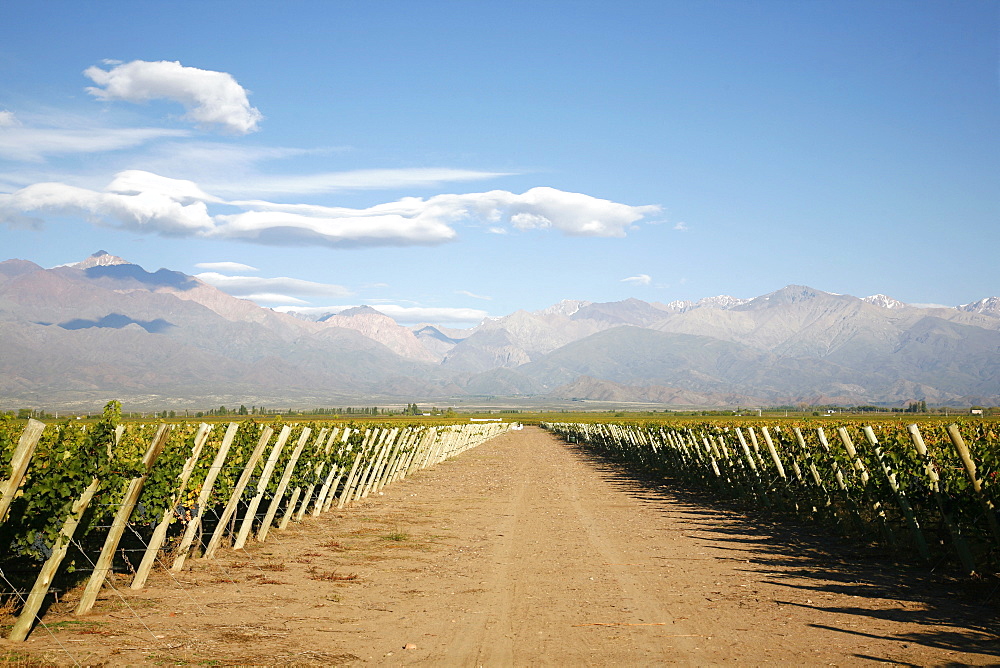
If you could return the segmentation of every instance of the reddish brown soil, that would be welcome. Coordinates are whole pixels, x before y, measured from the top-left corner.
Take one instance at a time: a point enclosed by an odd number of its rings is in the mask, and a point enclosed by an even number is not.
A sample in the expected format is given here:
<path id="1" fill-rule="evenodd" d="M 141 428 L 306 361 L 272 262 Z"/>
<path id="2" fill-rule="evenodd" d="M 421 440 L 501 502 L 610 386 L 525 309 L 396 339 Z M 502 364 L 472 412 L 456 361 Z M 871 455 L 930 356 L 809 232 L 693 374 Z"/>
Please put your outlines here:
<path id="1" fill-rule="evenodd" d="M 198 560 L 176 578 L 158 571 L 144 591 L 105 591 L 94 613 L 78 619 L 54 607 L 26 643 L 0 642 L 0 656 L 73 665 L 202 664 L 219 665 L 634 666 L 668 664 L 946 665 L 1000 663 L 1000 623 L 992 606 L 999 593 L 956 591 L 945 580 L 893 565 L 807 529 L 755 522 L 738 513 L 707 505 L 660 482 L 644 481 L 536 428 L 506 435 L 385 489 L 384 495 L 271 534 L 267 542 L 205 562 Z"/>

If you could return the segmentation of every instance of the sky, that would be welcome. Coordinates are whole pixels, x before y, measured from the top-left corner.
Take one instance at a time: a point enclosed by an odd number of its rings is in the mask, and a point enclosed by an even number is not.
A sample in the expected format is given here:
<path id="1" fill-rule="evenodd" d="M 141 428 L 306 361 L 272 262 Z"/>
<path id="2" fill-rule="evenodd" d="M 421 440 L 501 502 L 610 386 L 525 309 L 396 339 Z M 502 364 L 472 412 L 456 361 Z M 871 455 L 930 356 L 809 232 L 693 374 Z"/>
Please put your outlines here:
<path id="1" fill-rule="evenodd" d="M 154 271 L 162 267 L 195 275 L 227 292 L 271 308 L 329 312 L 367 303 L 405 324 L 421 322 L 467 328 L 485 317 L 542 309 L 565 299 L 605 302 L 632 298 L 664 303 L 726 294 L 748 299 L 792 284 L 861 297 L 881 293 L 909 303 L 959 305 L 1000 293 L 1000 2 L 904 1 L 488 1 L 90 2 L 5 0 L 0 6 L 0 259 L 21 258 L 49 267 L 79 261 L 101 249 Z"/>

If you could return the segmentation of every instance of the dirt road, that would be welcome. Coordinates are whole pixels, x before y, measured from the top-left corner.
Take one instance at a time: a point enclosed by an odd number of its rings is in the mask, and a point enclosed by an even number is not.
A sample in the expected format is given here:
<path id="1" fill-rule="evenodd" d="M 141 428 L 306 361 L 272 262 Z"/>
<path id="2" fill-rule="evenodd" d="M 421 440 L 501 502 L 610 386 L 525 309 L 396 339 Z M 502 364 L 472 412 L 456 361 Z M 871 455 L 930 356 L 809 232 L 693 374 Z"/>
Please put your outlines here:
<path id="1" fill-rule="evenodd" d="M 2 650 L 64 663 L 123 665 L 166 663 L 287 665 L 580 666 L 759 664 L 856 665 L 883 663 L 922 665 L 1000 663 L 1000 622 L 984 598 L 949 592 L 942 582 L 886 564 L 814 532 L 751 522 L 739 514 L 709 507 L 658 482 L 643 481 L 536 428 L 506 435 L 386 489 L 384 496 L 273 533 L 267 542 L 202 563 L 174 578 L 160 571 L 145 591 L 107 592 L 94 613 L 82 619 L 50 613 L 48 631 L 39 627 L 24 645 L 0 644 Z"/>

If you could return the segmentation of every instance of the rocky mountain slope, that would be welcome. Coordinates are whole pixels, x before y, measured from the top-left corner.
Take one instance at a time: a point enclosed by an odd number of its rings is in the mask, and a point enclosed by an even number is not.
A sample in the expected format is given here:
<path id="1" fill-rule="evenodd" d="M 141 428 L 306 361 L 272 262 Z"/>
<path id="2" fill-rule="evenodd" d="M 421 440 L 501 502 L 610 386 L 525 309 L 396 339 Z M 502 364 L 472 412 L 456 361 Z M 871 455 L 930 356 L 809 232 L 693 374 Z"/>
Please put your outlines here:
<path id="1" fill-rule="evenodd" d="M 435 364 L 414 362 L 353 329 L 304 321 L 228 296 L 195 278 L 166 270 L 147 272 L 137 265 L 122 262 L 43 269 L 30 262 L 0 262 L 0 339 L 4 344 L 0 362 L 0 400 L 38 405 L 68 404 L 112 396 L 169 401 L 190 398 L 256 404 L 279 401 L 286 404 L 299 398 L 327 399 L 326 405 L 362 395 L 383 395 L 387 386 L 402 396 L 448 394 L 458 390 Z"/>
<path id="2" fill-rule="evenodd" d="M 25 260 L 0 261 L 0 404 L 50 406 L 101 401 L 113 396 L 148 405 L 288 404 L 343 405 L 361 401 L 403 402 L 465 396 L 524 396 L 694 406 L 715 406 L 786 403 L 975 403 L 1000 405 L 1000 299 L 992 297 L 958 307 L 918 307 L 881 295 L 858 299 L 794 285 L 750 300 L 719 296 L 693 302 L 649 303 L 635 299 L 606 303 L 568 300 L 537 311 L 490 318 L 469 331 L 425 325 L 406 329 L 373 308 L 363 306 L 312 320 L 279 313 L 230 296 L 192 276 L 162 268 L 152 273 L 119 257 L 100 252 L 78 264 L 45 269 Z"/>

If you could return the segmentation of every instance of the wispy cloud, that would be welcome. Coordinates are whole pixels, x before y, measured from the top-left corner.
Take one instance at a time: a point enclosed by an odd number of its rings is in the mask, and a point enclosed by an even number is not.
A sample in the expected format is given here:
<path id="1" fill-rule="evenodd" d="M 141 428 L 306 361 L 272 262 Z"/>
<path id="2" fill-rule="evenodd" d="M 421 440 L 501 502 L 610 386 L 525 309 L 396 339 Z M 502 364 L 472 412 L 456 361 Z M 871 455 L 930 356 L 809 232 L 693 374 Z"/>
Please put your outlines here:
<path id="1" fill-rule="evenodd" d="M 468 308 L 436 307 L 408 307 L 385 304 L 376 307 L 379 311 L 392 318 L 401 324 L 416 324 L 421 322 L 450 323 L 474 323 L 479 322 L 490 315 L 486 311 Z"/>
<path id="2" fill-rule="evenodd" d="M 54 127 L 33 127 L 20 123 L 12 123 L 5 126 L 0 122 L 0 158 L 17 161 L 40 162 L 47 156 L 114 151 L 133 148 L 158 139 L 184 137 L 189 135 L 189 131 L 176 129 L 152 128 Z"/>
<path id="3" fill-rule="evenodd" d="M 283 295 L 341 297 L 351 296 L 352 291 L 341 285 L 321 283 L 286 277 L 270 278 L 226 275 L 215 272 L 204 272 L 196 275 L 197 278 L 231 295 L 256 300 L 262 295 Z"/>
<path id="4" fill-rule="evenodd" d="M 260 270 L 255 267 L 241 263 L 229 261 L 222 261 L 220 262 L 211 262 L 195 263 L 195 267 L 206 270 L 210 272 L 256 272 Z"/>
<path id="5" fill-rule="evenodd" d="M 472 324 L 480 322 L 489 315 L 486 311 L 477 309 L 444 307 L 408 307 L 390 304 L 380 304 L 372 307 L 402 325 L 411 325 L 424 322 L 458 324 Z M 318 307 L 301 307 L 292 305 L 275 307 L 274 310 L 282 312 L 296 312 L 313 315 L 320 315 L 330 313 L 337 313 L 360 305 L 349 305 Z"/>
<path id="6" fill-rule="evenodd" d="M 37 183 L 0 196 L 0 221 L 24 223 L 41 219 L 30 217 L 49 213 L 83 215 L 100 224 L 168 236 L 195 236 L 204 238 L 244 240 L 269 245 L 305 245 L 338 247 L 435 245 L 454 240 L 458 235 L 453 226 L 459 223 L 495 227 L 504 223 L 519 229 L 556 229 L 569 236 L 623 237 L 635 222 L 659 210 L 659 206 L 632 206 L 546 187 L 535 187 L 521 194 L 498 190 L 481 193 L 438 195 L 427 199 L 407 198 L 363 209 L 259 201 L 226 201 L 207 193 L 191 180 L 172 179 L 140 170 L 121 171 L 102 192 L 57 182 Z M 210 213 L 209 204 L 245 209 L 238 213 Z"/>
<path id="7" fill-rule="evenodd" d="M 673 227 L 674 230 L 683 231 L 685 231 L 689 229 L 687 224 L 684 222 L 677 222 Z"/>
<path id="8" fill-rule="evenodd" d="M 128 63 L 108 62 L 115 65 L 108 71 L 94 66 L 83 71 L 97 86 L 85 89 L 100 100 L 119 100 L 141 103 L 157 99 L 168 99 L 182 104 L 188 111 L 183 118 L 203 126 L 216 126 L 234 134 L 245 134 L 256 131 L 263 116 L 256 108 L 250 106 L 246 92 L 229 73 L 182 66 L 179 62 L 162 61 L 154 62 L 136 60 Z"/>
<path id="9" fill-rule="evenodd" d="M 227 138 L 204 139 L 168 140 L 153 144 L 141 154 L 133 158 L 134 163 L 140 163 L 145 170 L 172 176 L 182 176 L 200 182 L 206 190 L 221 194 L 244 197 L 253 192 L 245 184 L 265 178 L 258 173 L 263 163 L 312 156 L 326 155 L 346 150 L 340 147 L 319 147 L 307 148 L 237 144 Z"/>
<path id="10" fill-rule="evenodd" d="M 456 291 L 456 295 L 457 294 L 480 300 L 492 300 L 493 298 L 489 296 L 484 296 L 475 294 L 471 292 L 463 290 Z"/>
<path id="11" fill-rule="evenodd" d="M 448 168 L 406 168 L 402 169 L 374 169 L 294 175 L 262 175 L 231 182 L 221 182 L 211 186 L 214 191 L 232 194 L 252 194 L 256 197 L 282 195 L 302 195 L 319 194 L 340 191 L 436 187 L 445 183 L 484 180 L 511 175 L 510 173 Z"/>
<path id="12" fill-rule="evenodd" d="M 625 278 L 620 281 L 634 285 L 650 285 L 652 282 L 652 277 L 646 274 L 638 274 L 638 275 Z"/>
<path id="13" fill-rule="evenodd" d="M 445 225 L 462 221 L 474 224 L 487 224 L 492 231 L 504 222 L 517 229 L 556 229 L 570 236 L 623 237 L 634 223 L 660 210 L 658 205 L 633 206 L 547 187 L 535 187 L 521 194 L 500 190 L 478 193 L 437 195 L 426 199 L 411 197 L 363 209 L 352 209 L 303 204 L 284 204 L 256 200 L 231 202 L 232 204 L 263 211 L 284 212 L 319 218 L 392 217 L 435 222 Z"/>
<path id="14" fill-rule="evenodd" d="M 14 113 L 8 110 L 2 110 L 0 113 L 0 128 L 5 128 L 16 127 L 21 125 L 20 121 L 16 118 Z"/>
<path id="15" fill-rule="evenodd" d="M 233 295 L 259 304 L 266 304 L 295 305 L 299 304 L 304 305 L 309 303 L 308 301 L 296 298 L 291 296 L 273 293 L 255 293 L 244 295 Z"/>

